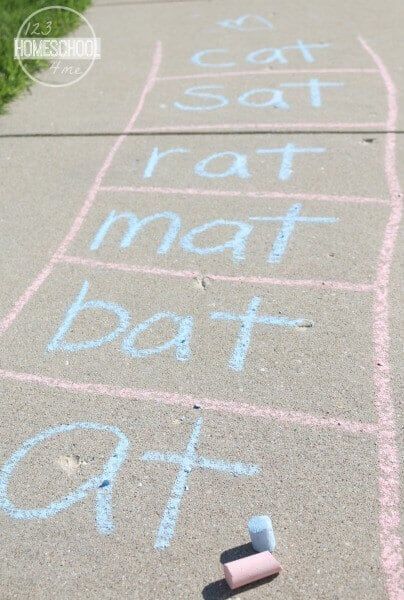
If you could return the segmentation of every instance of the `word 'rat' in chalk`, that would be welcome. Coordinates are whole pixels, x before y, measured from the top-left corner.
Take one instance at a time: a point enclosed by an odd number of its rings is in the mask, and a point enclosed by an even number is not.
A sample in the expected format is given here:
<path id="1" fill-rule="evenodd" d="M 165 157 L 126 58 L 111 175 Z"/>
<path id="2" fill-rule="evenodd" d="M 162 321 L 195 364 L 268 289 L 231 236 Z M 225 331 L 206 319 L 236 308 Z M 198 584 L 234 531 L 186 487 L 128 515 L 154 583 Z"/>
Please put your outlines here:
<path id="1" fill-rule="evenodd" d="M 273 530 L 272 522 L 269 516 L 253 516 L 248 523 L 248 528 L 252 544 L 255 551 L 260 552 L 266 551 L 273 552 L 276 546 L 275 538 Z"/>
<path id="2" fill-rule="evenodd" d="M 223 570 L 226 581 L 231 589 L 235 589 L 248 584 L 278 573 L 282 570 L 280 563 L 272 556 L 270 552 L 267 551 L 256 554 L 238 560 L 223 564 Z"/>

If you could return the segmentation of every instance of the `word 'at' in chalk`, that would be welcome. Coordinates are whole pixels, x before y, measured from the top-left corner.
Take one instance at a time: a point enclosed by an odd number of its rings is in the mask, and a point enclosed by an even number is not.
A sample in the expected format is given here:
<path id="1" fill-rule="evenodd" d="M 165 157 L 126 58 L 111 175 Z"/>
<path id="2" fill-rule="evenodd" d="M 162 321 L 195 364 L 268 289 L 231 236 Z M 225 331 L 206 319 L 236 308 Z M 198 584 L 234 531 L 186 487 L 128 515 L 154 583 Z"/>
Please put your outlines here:
<path id="1" fill-rule="evenodd" d="M 0 469 L 0 507 L 9 517 L 19 520 L 46 520 L 69 508 L 73 505 L 87 498 L 91 493 L 95 493 L 96 526 L 99 532 L 104 535 L 109 534 L 114 530 L 112 511 L 112 494 L 117 475 L 127 456 L 130 441 L 121 430 L 114 426 L 88 422 L 77 422 L 48 429 L 28 439 L 7 459 Z M 90 478 L 73 491 L 43 508 L 18 508 L 9 498 L 8 488 L 17 467 L 31 451 L 55 437 L 78 430 L 95 431 L 114 435 L 118 440 L 111 456 L 104 465 L 101 473 Z M 155 547 L 161 550 L 168 547 L 174 535 L 176 524 L 179 518 L 181 501 L 187 488 L 187 483 L 193 469 L 210 470 L 234 476 L 253 476 L 261 471 L 257 465 L 210 459 L 198 455 L 196 451 L 202 427 L 202 418 L 198 418 L 195 423 L 184 454 L 152 452 L 145 452 L 140 460 L 179 465 L 179 469 L 158 531 Z"/>
<path id="2" fill-rule="evenodd" d="M 117 303 L 100 300 L 85 300 L 89 287 L 88 281 L 84 281 L 80 291 L 67 310 L 62 322 L 55 334 L 49 343 L 47 348 L 49 352 L 63 351 L 76 352 L 98 348 L 114 341 L 122 335 L 120 350 L 126 355 L 135 359 L 148 358 L 168 351 L 172 352 L 177 361 L 188 361 L 192 354 L 191 346 L 192 334 L 194 326 L 194 318 L 190 315 L 183 315 L 165 311 L 156 313 L 146 320 L 130 327 L 130 314 L 124 307 Z M 228 362 L 229 368 L 237 372 L 243 370 L 251 342 L 251 336 L 256 325 L 263 325 L 289 328 L 293 328 L 307 325 L 306 319 L 266 315 L 261 316 L 258 312 L 261 304 L 261 299 L 253 296 L 244 314 L 220 311 L 210 313 L 210 318 L 215 321 L 228 321 L 238 323 L 238 331 L 233 351 Z M 77 319 L 81 317 L 81 327 L 83 323 L 83 314 L 89 311 L 107 313 L 115 317 L 117 324 L 113 329 L 101 337 L 72 342 L 67 339 L 72 330 Z M 139 336 L 161 321 L 169 322 L 176 331 L 175 335 L 156 346 L 145 348 L 141 346 Z"/>

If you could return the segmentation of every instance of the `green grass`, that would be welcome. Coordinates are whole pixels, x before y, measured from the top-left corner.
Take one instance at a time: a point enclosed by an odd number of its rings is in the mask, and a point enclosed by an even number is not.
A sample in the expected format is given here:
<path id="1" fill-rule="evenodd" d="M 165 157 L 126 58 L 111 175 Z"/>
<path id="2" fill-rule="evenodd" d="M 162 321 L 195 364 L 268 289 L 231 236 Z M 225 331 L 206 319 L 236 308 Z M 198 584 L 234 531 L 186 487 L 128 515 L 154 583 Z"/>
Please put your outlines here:
<path id="1" fill-rule="evenodd" d="M 32 13 L 41 8 L 58 5 L 74 9 L 81 13 L 90 5 L 91 0 L 0 0 L 0 113 L 4 112 L 6 104 L 31 85 L 32 81 L 21 68 L 18 61 L 14 59 L 14 40 L 24 20 Z M 66 35 L 81 23 L 80 17 L 70 12 L 62 10 L 52 12 L 52 30 L 48 37 L 60 37 Z M 26 60 L 23 64 L 32 75 L 40 70 L 47 67 L 47 62 L 38 60 Z M 44 28 L 50 16 L 46 11 L 33 18 Z"/>

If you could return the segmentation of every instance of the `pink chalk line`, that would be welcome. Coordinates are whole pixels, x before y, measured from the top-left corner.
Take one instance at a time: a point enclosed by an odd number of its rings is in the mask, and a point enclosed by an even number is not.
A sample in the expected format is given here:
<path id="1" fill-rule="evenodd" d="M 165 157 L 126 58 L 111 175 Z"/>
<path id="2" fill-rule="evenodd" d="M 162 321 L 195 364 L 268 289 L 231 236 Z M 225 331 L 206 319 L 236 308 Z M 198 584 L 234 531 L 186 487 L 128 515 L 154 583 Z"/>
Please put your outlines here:
<path id="1" fill-rule="evenodd" d="M 131 273 L 135 273 L 191 279 L 202 276 L 210 280 L 215 281 L 229 282 L 241 284 L 268 285 L 273 285 L 289 287 L 301 287 L 323 289 L 340 290 L 352 292 L 369 292 L 374 290 L 373 284 L 357 284 L 348 282 L 313 280 L 298 280 L 253 276 L 234 276 L 210 274 L 204 274 L 194 271 L 180 271 L 139 265 L 120 263 L 112 263 L 75 256 L 62 255 L 58 261 L 71 264 L 75 264 L 92 268 L 99 268 L 109 270 L 113 270 Z"/>
<path id="2" fill-rule="evenodd" d="M 222 130 L 234 130 L 239 131 L 248 129 L 258 131 L 262 130 L 267 131 L 290 130 L 294 131 L 320 129 L 326 132 L 329 130 L 347 130 L 351 129 L 358 130 L 377 130 L 384 131 L 387 127 L 386 122 L 363 122 L 351 123 L 337 122 L 309 123 L 305 122 L 293 123 L 276 123 L 270 122 L 268 123 L 241 123 L 219 124 L 209 124 L 182 125 L 151 127 L 137 128 L 132 130 L 133 133 L 162 133 L 169 132 L 178 133 L 199 131 Z"/>
<path id="3" fill-rule="evenodd" d="M 375 63 L 386 87 L 388 108 L 387 130 L 391 132 L 386 134 L 385 155 L 385 174 L 391 198 L 391 211 L 385 230 L 378 261 L 375 288 L 373 327 L 374 351 L 374 381 L 376 394 L 375 405 L 378 417 L 379 430 L 378 438 L 379 486 L 380 516 L 379 520 L 380 528 L 381 562 L 384 570 L 388 595 L 391 600 L 403 600 L 403 565 L 400 534 L 400 493 L 399 460 L 396 438 L 396 422 L 394 404 L 392 394 L 389 355 L 390 342 L 389 327 L 389 304 L 388 293 L 390 273 L 402 211 L 402 194 L 396 168 L 396 126 L 398 114 L 397 92 L 393 81 L 381 58 L 375 53 L 363 39 L 359 37 L 359 41 Z"/>
<path id="4" fill-rule="evenodd" d="M 214 399 L 199 398 L 193 396 L 148 389 L 122 388 L 104 384 L 92 383 L 79 383 L 68 380 L 0 369 L 0 380 L 11 380 L 41 385 L 51 388 L 61 389 L 81 394 L 85 393 L 105 396 L 128 400 L 145 400 L 167 405 L 191 407 L 197 402 L 204 409 L 222 413 L 226 413 L 251 417 L 263 418 L 287 424 L 300 425 L 306 427 L 335 430 L 351 434 L 377 435 L 377 425 L 373 423 L 364 423 L 342 419 L 321 417 L 297 411 L 288 411 L 265 406 L 259 406 L 237 401 L 222 401 Z"/>
<path id="5" fill-rule="evenodd" d="M 142 91 L 136 108 L 122 134 L 116 140 L 97 174 L 84 202 L 69 231 L 51 258 L 49 262 L 20 297 L 14 305 L 11 310 L 0 322 L 0 335 L 8 329 L 20 313 L 24 307 L 47 279 L 53 270 L 61 255 L 65 252 L 76 236 L 95 200 L 101 184 L 106 174 L 112 163 L 114 157 L 124 140 L 132 129 L 144 105 L 147 94 L 148 95 L 155 84 L 157 75 L 161 62 L 161 43 L 157 42 L 154 50 L 151 68 L 147 77 L 145 85 Z"/>
<path id="6" fill-rule="evenodd" d="M 281 69 L 273 70 L 269 69 L 238 71 L 232 71 L 218 72 L 218 71 L 193 74 L 166 76 L 161 76 L 156 79 L 159 81 L 164 81 L 190 79 L 215 78 L 248 76 L 261 75 L 277 75 L 294 74 L 298 75 L 303 74 L 363 74 L 378 73 L 378 70 L 373 68 L 318 68 L 310 69 Z"/>
<path id="7" fill-rule="evenodd" d="M 180 195 L 203 196 L 231 197 L 264 198 L 293 200 L 342 202 L 390 204 L 390 200 L 376 197 L 333 195 L 302 193 L 291 193 L 263 191 L 246 191 L 236 190 L 234 191 L 185 188 L 142 187 L 124 186 L 100 186 L 99 191 L 102 192 L 125 193 L 146 193 L 159 194 Z"/>

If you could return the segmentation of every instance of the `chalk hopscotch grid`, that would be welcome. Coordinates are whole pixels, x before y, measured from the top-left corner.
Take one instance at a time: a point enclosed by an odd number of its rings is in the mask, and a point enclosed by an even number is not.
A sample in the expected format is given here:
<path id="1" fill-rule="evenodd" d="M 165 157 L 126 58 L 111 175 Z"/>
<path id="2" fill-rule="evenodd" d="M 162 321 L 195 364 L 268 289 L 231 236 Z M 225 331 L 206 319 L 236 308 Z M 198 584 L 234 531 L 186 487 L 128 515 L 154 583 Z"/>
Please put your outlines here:
<path id="1" fill-rule="evenodd" d="M 374 291 L 373 324 L 375 406 L 378 417 L 377 423 L 364 423 L 321 417 L 295 411 L 286 411 L 236 402 L 224 402 L 208 399 L 197 399 L 204 408 L 222 413 L 238 414 L 248 417 L 268 418 L 284 424 L 291 423 L 309 427 L 328 428 L 351 434 L 375 435 L 378 443 L 379 489 L 379 526 L 382 568 L 384 572 L 387 593 L 390 600 L 401 600 L 401 584 L 403 572 L 400 535 L 399 459 L 395 435 L 395 415 L 391 389 L 389 355 L 390 340 L 388 323 L 389 315 L 388 287 L 393 254 L 402 212 L 402 195 L 396 168 L 396 125 L 398 114 L 397 94 L 394 83 L 382 60 L 363 39 L 359 37 L 359 42 L 372 59 L 387 91 L 388 115 L 386 123 L 376 124 L 388 131 L 386 135 L 384 169 L 390 197 L 390 214 L 385 229 L 377 266 L 377 275 L 374 283 L 368 291 Z M 134 131 L 134 125 L 144 106 L 146 98 L 156 83 L 162 55 L 161 43 L 157 42 L 150 71 L 135 110 L 123 133 L 118 137 L 102 165 L 70 230 L 48 263 L 17 301 L 12 309 L 0 322 L 0 334 L 7 330 L 53 271 L 56 265 L 62 261 L 71 262 L 76 257 L 67 257 L 65 253 L 80 229 L 102 186 L 102 182 L 119 148 L 130 132 Z M 33 383 L 74 392 L 110 396 L 116 398 L 138 400 L 143 399 L 171 405 L 189 406 L 194 404 L 195 397 L 148 390 L 137 390 L 133 388 L 121 388 L 93 383 L 79 383 L 13 371 L 0 370 L 0 379 Z M 300 123 L 298 127 L 311 128 L 314 124 Z M 352 128 L 373 124 L 352 124 L 346 124 Z M 326 124 L 331 128 L 336 128 L 338 124 Z M 255 123 L 254 129 L 262 126 Z M 271 126 L 278 128 L 277 124 Z"/>

